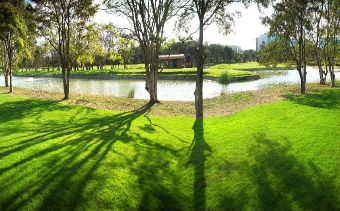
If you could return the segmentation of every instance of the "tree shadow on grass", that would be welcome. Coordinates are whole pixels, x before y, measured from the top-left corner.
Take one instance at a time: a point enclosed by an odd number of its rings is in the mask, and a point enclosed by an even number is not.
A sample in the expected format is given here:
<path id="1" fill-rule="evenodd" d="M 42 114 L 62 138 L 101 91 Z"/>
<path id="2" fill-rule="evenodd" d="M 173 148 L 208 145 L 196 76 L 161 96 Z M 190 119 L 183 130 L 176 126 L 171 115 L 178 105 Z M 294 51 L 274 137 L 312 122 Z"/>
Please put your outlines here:
<path id="1" fill-rule="evenodd" d="M 303 95 L 295 95 L 291 94 L 289 95 L 285 95 L 284 97 L 293 102 L 299 104 L 314 107 L 325 108 L 329 109 L 340 108 L 340 91 L 338 90 L 323 90 L 316 93 L 314 93 Z"/>
<path id="2" fill-rule="evenodd" d="M 249 148 L 249 153 L 256 163 L 250 166 L 252 178 L 257 186 L 259 203 L 258 210 L 290 210 L 298 208 L 304 210 L 339 210 L 339 193 L 332 178 L 325 176 L 319 168 L 310 161 L 307 165 L 298 160 L 290 151 L 291 147 L 290 143 L 287 139 L 285 144 L 281 144 L 266 137 L 266 134 L 260 134 L 255 137 L 257 143 Z"/>
<path id="3" fill-rule="evenodd" d="M 211 148 L 206 142 L 204 138 L 204 130 L 203 119 L 196 119 L 196 120 L 193 126 L 194 134 L 194 138 L 192 142 L 190 155 L 187 164 L 194 167 L 194 205 L 194 210 L 205 210 L 206 206 L 206 187 L 205 168 L 205 164 L 207 153 L 211 152 Z"/>
<path id="4" fill-rule="evenodd" d="M 10 102 L 0 103 L 0 115 L 1 123 L 5 123 L 9 121 L 15 120 L 19 120 L 24 117 L 31 116 L 36 116 L 42 112 L 50 111 L 53 109 L 65 110 L 69 108 L 66 106 L 60 106 L 58 105 L 59 101 L 51 101 L 33 100 L 27 99 L 29 100 L 21 100 L 13 102 Z"/>
<path id="5" fill-rule="evenodd" d="M 129 168 L 139 179 L 140 189 L 144 192 L 139 209 L 160 208 L 164 209 L 169 208 L 180 210 L 180 194 L 169 189 L 162 184 L 164 173 L 171 178 L 176 176 L 174 172 L 169 170 L 169 158 L 161 156 L 167 153 L 177 157 L 177 151 L 150 140 L 135 132 L 130 131 L 131 124 L 134 120 L 147 112 L 151 108 L 152 104 L 148 104 L 132 112 L 123 113 L 101 118 L 92 118 L 86 121 L 73 122 L 66 124 L 44 123 L 39 131 L 42 135 L 25 139 L 2 151 L 2 158 L 33 148 L 32 152 L 15 158 L 9 165 L 0 167 L 0 177 L 8 178 L 8 182 L 0 186 L 0 203 L 0 210 L 12 209 L 16 210 L 25 207 L 32 199 L 43 196 L 41 202 L 35 205 L 37 210 L 56 209 L 74 209 L 86 206 L 87 200 L 82 195 L 90 180 L 94 180 L 96 170 L 102 165 L 108 154 L 113 152 L 113 145 L 118 141 L 131 145 L 136 149 L 133 158 L 126 157 L 125 164 L 120 167 Z M 46 105 L 42 101 L 42 104 L 33 103 L 18 116 L 8 116 L 8 120 L 15 118 L 22 118 L 28 116 L 39 116 L 39 112 L 43 112 Z M 45 171 L 38 170 L 40 179 L 35 179 L 31 182 L 22 184 L 14 191 L 5 193 L 7 189 L 24 179 L 29 178 L 31 174 L 36 174 L 34 168 L 30 169 L 31 164 L 36 164 L 43 166 Z M 122 208 L 130 208 L 127 201 Z M 119 167 L 120 164 L 113 163 L 112 167 Z M 59 140 L 49 144 L 45 144 L 55 139 Z M 24 107 L 22 102 L 18 103 Z M 34 113 L 28 111 L 38 111 Z M 41 163 L 36 163 L 38 159 Z"/>

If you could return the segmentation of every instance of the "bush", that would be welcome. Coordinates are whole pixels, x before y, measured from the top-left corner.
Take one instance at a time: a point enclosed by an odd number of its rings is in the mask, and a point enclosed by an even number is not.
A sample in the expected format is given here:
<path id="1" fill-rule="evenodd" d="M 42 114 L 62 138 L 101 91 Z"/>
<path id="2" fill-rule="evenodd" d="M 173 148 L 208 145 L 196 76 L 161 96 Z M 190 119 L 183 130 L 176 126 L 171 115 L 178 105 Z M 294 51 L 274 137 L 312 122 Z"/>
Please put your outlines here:
<path id="1" fill-rule="evenodd" d="M 230 82 L 230 77 L 228 73 L 227 72 L 223 72 L 220 77 L 219 79 L 219 83 L 224 84 L 226 84 Z"/>
<path id="2" fill-rule="evenodd" d="M 135 93 L 135 89 L 131 89 L 129 92 L 127 97 L 130 98 L 134 98 Z"/>

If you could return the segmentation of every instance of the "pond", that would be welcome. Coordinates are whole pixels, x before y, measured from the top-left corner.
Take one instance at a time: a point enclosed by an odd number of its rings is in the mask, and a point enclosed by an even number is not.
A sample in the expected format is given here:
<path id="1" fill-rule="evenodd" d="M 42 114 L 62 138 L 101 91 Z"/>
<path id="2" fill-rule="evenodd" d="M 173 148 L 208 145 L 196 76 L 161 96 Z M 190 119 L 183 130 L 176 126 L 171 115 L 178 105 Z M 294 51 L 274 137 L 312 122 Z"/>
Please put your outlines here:
<path id="1" fill-rule="evenodd" d="M 71 79 L 70 86 L 70 92 L 74 93 L 106 96 L 123 97 L 133 97 L 137 99 L 149 99 L 148 92 L 144 89 L 146 83 L 142 80 L 128 80 L 76 79 Z M 239 82 L 223 85 L 211 80 L 205 80 L 204 83 L 203 92 L 204 98 L 211 98 L 219 95 L 222 93 L 230 93 L 246 91 L 258 90 L 270 85 L 287 84 L 287 85 L 298 84 L 300 83 L 298 73 L 296 70 L 288 70 L 286 75 L 272 75 L 258 80 L 246 82 Z M 195 81 L 165 80 L 160 80 L 158 84 L 158 96 L 159 100 L 174 101 L 193 101 L 194 99 Z M 45 78 L 23 77 L 13 77 L 13 86 L 16 87 L 30 89 L 62 92 L 62 79 L 58 78 Z M 308 69 L 307 79 L 308 83 L 319 82 L 319 75 L 317 70 L 310 67 Z M 2 76 L 0 79 L 0 86 L 4 86 L 4 80 Z M 340 78 L 340 72 L 336 72 L 336 77 Z"/>

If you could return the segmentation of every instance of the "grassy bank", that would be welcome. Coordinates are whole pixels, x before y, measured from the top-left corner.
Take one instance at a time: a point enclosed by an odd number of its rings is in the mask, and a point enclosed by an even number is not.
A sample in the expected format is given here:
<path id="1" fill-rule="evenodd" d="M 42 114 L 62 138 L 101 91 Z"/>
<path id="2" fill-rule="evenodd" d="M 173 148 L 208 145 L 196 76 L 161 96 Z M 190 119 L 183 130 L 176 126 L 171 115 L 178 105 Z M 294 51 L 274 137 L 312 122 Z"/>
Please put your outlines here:
<path id="1" fill-rule="evenodd" d="M 269 70 L 264 66 L 260 65 L 255 62 L 247 62 L 249 63 L 226 64 L 216 65 L 208 68 L 204 70 L 204 76 L 214 77 L 219 78 L 228 76 L 228 80 L 236 80 L 249 79 L 259 74 L 257 71 Z M 124 69 L 122 65 L 113 69 L 109 66 L 107 66 L 103 69 L 97 69 L 95 66 L 93 70 L 76 71 L 72 71 L 72 76 L 106 76 L 110 75 L 123 76 L 141 76 L 145 74 L 144 69 L 144 65 L 140 64 L 134 65 L 128 65 L 128 69 Z M 184 76 L 196 76 L 196 68 L 180 68 L 178 69 L 164 69 L 160 72 L 160 76 L 175 76 L 179 77 Z M 23 69 L 19 69 L 15 74 L 17 76 L 61 76 L 61 73 L 56 69 L 53 71 L 48 71 L 45 69 L 31 70 L 27 71 Z M 281 66 L 278 68 L 282 68 Z"/>
<path id="2" fill-rule="evenodd" d="M 273 86 L 255 91 L 251 91 L 236 93 L 222 93 L 216 97 L 204 100 L 204 112 L 206 117 L 217 116 L 222 116 L 232 114 L 243 109 L 256 105 L 268 103 L 283 99 L 287 93 L 291 93 L 296 94 L 300 93 L 300 88 L 298 84 L 293 86 Z M 70 92 L 70 99 L 66 101 L 62 101 L 63 104 L 72 105 L 76 105 L 99 109 L 123 112 L 128 112 L 139 108 L 147 103 L 147 100 L 137 99 L 122 97 L 116 97 L 100 96 L 79 94 Z M 195 112 L 195 106 L 193 101 L 162 101 L 150 110 L 150 115 L 165 116 L 194 116 Z M 50 100 L 55 101 L 60 101 L 64 96 L 62 92 L 52 92 L 46 91 L 15 88 L 12 95 L 20 96 L 24 96 L 36 99 Z M 308 87 L 308 92 L 313 92 L 316 90 L 329 89 L 329 87 L 316 84 L 310 84 Z M 8 93 L 8 89 L 0 86 L 0 93 Z"/>
<path id="3" fill-rule="evenodd" d="M 230 116 L 207 118 L 203 121 L 196 121 L 191 117 L 158 116 L 146 115 L 148 108 L 147 104 L 132 112 L 113 112 L 63 104 L 55 101 L 46 101 L 5 94 L 0 94 L 0 210 L 49 210 L 53 209 L 92 210 L 133 210 L 137 209 L 158 210 L 162 209 L 175 210 L 254 210 L 340 210 L 339 194 L 340 184 L 339 164 L 340 129 L 340 89 L 318 91 L 304 96 L 287 95 L 287 100 L 252 107 Z"/>

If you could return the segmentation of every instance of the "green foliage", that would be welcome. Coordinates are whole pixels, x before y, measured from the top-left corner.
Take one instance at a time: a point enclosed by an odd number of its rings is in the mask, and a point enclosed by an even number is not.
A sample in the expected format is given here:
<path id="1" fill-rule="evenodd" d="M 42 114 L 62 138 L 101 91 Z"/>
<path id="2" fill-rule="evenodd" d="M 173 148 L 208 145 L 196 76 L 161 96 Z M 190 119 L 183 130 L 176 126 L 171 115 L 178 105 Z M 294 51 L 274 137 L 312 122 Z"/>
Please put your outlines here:
<path id="1" fill-rule="evenodd" d="M 94 26 L 88 24 L 90 18 L 96 13 L 97 5 L 93 5 L 93 0 L 78 0 L 65 2 L 60 0 L 46 0 L 42 1 L 38 0 L 33 0 L 37 27 L 40 36 L 44 37 L 58 54 L 63 69 L 68 68 L 77 63 L 78 59 L 82 53 L 82 58 L 79 60 L 83 60 L 86 58 L 93 60 L 91 52 L 97 50 L 98 47 L 92 45 L 97 45 L 96 40 L 98 36 Z"/>
<path id="2" fill-rule="evenodd" d="M 232 115 L 224 117 L 205 118 L 203 122 L 197 122 L 191 117 L 169 117 L 144 115 L 149 107 L 143 107 L 137 112 L 120 113 L 66 105 L 57 102 L 36 100 L 4 94 L 0 95 L 0 156 L 0 210 L 136 210 L 140 209 L 151 210 L 169 209 L 174 210 L 192 210 L 203 203 L 206 210 L 340 210 L 339 194 L 340 186 L 338 150 L 339 143 L 340 89 L 335 89 L 303 96 L 290 96 L 288 100 L 253 107 Z M 322 127 L 326 122 L 328 127 Z"/>
<path id="3" fill-rule="evenodd" d="M 110 54 L 110 59 L 114 61 L 119 61 L 119 64 L 122 64 L 122 56 L 119 52 L 115 51 L 112 51 Z"/>
<path id="4" fill-rule="evenodd" d="M 136 90 L 135 92 L 135 89 L 131 89 L 129 92 L 127 97 L 130 98 L 134 98 Z"/>
<path id="5" fill-rule="evenodd" d="M 256 53 L 252 50 L 248 50 L 242 53 L 237 53 L 229 46 L 218 44 L 204 44 L 205 53 L 205 64 L 208 65 L 227 63 L 243 62 L 256 61 Z M 162 47 L 160 53 L 164 55 L 173 54 L 190 54 L 195 61 L 197 57 L 196 49 L 198 44 L 197 41 L 191 40 L 185 40 L 176 42 L 175 40 L 171 40 L 165 43 Z"/>
<path id="6" fill-rule="evenodd" d="M 7 59 L 11 59 L 11 63 L 15 61 L 19 55 L 23 52 L 29 57 L 31 56 L 29 49 L 27 47 L 27 28 L 25 16 L 25 1 L 17 1 L 13 2 L 9 1 L 5 1 L 0 3 L 0 40 L 2 40 L 8 55 L 9 52 L 12 55 Z"/>
<path id="7" fill-rule="evenodd" d="M 251 63 L 228 64 L 222 64 L 214 66 L 204 70 L 204 76 L 211 76 L 219 78 L 223 72 L 227 72 L 230 79 L 247 77 L 252 76 L 256 76 L 256 73 L 252 70 L 269 70 L 264 66 L 262 66 L 255 62 L 249 62 Z M 93 70 L 89 70 L 78 72 L 75 71 L 73 74 L 80 75 L 111 75 L 109 74 L 118 75 L 145 75 L 145 64 L 131 64 L 128 69 L 124 69 L 124 67 L 117 67 L 113 69 L 109 66 L 105 66 L 101 69 L 94 68 Z M 196 76 L 196 68 L 178 68 L 176 69 L 164 69 L 159 75 L 176 76 Z M 37 76 L 60 75 L 61 73 L 57 71 L 53 71 L 47 72 L 41 69 L 36 71 L 29 71 L 21 70 L 16 73 L 16 75 L 21 76 Z M 284 65 L 280 64 L 279 67 L 284 67 Z"/>
<path id="8" fill-rule="evenodd" d="M 226 71 L 227 72 L 223 72 L 220 77 L 219 79 L 219 83 L 224 84 L 226 84 L 230 82 L 230 77 L 228 72 Z"/>
<path id="9" fill-rule="evenodd" d="M 77 65 L 81 66 L 88 65 L 92 65 L 95 61 L 96 56 L 100 56 L 104 57 L 105 55 L 104 49 L 102 48 L 100 40 L 100 28 L 95 25 L 89 25 L 84 28 L 86 29 L 82 31 L 82 34 L 78 32 L 78 36 L 73 37 L 73 42 L 71 42 L 71 48 L 73 51 L 72 53 L 76 60 Z"/>
<path id="10" fill-rule="evenodd" d="M 278 64 L 283 63 L 288 63 L 292 62 L 292 57 L 290 53 L 290 44 L 284 41 L 285 40 L 275 39 L 274 41 L 268 44 L 262 48 L 259 54 L 259 63 L 267 67 L 271 67 L 273 68 L 277 67 Z"/>

